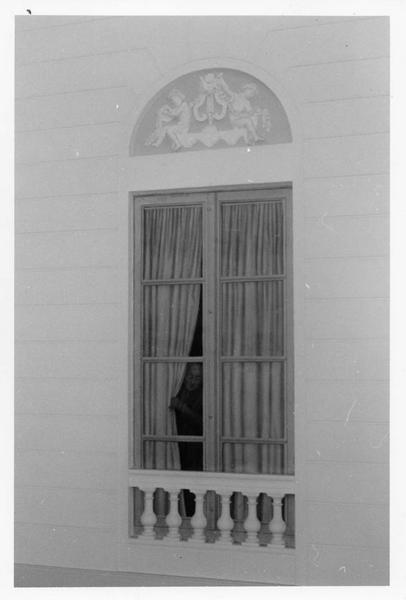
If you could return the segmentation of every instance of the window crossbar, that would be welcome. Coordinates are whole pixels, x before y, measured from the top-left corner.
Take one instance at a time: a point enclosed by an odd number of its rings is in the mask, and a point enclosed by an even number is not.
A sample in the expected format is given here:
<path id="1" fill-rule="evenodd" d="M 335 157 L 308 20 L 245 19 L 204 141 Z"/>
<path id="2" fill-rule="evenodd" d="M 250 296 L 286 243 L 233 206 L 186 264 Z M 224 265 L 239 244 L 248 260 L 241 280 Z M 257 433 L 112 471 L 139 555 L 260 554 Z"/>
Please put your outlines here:
<path id="1" fill-rule="evenodd" d="M 221 283 L 226 283 L 243 282 L 241 283 L 250 282 L 261 282 L 285 280 L 287 275 L 283 274 L 274 274 L 276 275 L 258 276 L 223 276 L 219 278 Z"/>
<path id="2" fill-rule="evenodd" d="M 221 439 L 222 443 L 236 443 L 240 444 L 242 443 L 267 445 L 265 444 L 278 445 L 287 444 L 287 438 L 276 439 L 264 438 L 240 437 L 222 437 Z"/>
<path id="3" fill-rule="evenodd" d="M 143 362 L 159 363 L 172 362 L 199 363 L 205 362 L 204 361 L 203 357 L 189 356 L 180 356 L 176 357 L 167 356 L 163 357 L 140 357 Z"/>
<path id="4" fill-rule="evenodd" d="M 143 441 L 148 441 L 179 442 L 203 442 L 205 438 L 203 436 L 187 435 L 168 436 L 162 435 L 164 436 L 154 435 L 143 435 L 142 437 Z"/>
<path id="5" fill-rule="evenodd" d="M 220 357 L 220 361 L 224 363 L 233 362 L 281 362 L 286 361 L 286 356 L 223 356 L 225 357 Z"/>
<path id="6" fill-rule="evenodd" d="M 204 283 L 204 278 L 172 278 L 170 279 L 158 279 L 144 280 L 141 282 L 143 286 L 170 285 L 189 284 L 198 284 Z"/>

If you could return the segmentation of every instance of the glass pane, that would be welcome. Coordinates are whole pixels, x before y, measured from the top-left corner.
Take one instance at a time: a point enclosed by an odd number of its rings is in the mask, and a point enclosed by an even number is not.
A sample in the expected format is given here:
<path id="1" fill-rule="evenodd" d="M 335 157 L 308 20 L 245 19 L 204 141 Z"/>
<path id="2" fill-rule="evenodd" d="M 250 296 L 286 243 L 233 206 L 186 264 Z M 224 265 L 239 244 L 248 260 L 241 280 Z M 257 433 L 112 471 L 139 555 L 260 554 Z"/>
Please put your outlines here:
<path id="1" fill-rule="evenodd" d="M 245 204 L 223 204 L 221 208 L 221 276 L 262 276 L 284 274 L 284 263 L 283 250 L 284 246 L 283 231 L 283 202 L 252 202 Z"/>
<path id="2" fill-rule="evenodd" d="M 170 207 L 144 208 L 143 237 L 143 272 L 145 280 L 197 278 L 202 276 L 202 209 L 198 206 L 168 206 Z"/>
<path id="3" fill-rule="evenodd" d="M 284 362 L 263 363 L 255 362 L 234 362 L 232 363 L 224 363 L 222 367 L 222 436 L 229 438 L 257 438 L 278 440 L 284 437 Z"/>
<path id="4" fill-rule="evenodd" d="M 203 372 L 202 363 L 145 363 L 144 368 L 143 399 L 144 434 L 160 436 L 185 435 L 201 436 L 203 432 Z"/>
<path id="5" fill-rule="evenodd" d="M 189 356 L 193 352 L 200 350 L 200 356 L 202 355 L 201 332 L 201 284 L 173 284 L 169 285 L 148 285 L 144 287 L 143 336 L 143 355 L 153 357 L 180 356 Z M 194 338 L 199 336 L 199 326 L 200 328 L 200 346 L 199 341 Z"/>
<path id="6" fill-rule="evenodd" d="M 284 285 L 282 281 L 262 282 L 222 283 L 222 356 L 283 356 L 284 352 Z"/>
<path id="7" fill-rule="evenodd" d="M 184 442 L 180 443 L 176 442 L 146 441 L 143 448 L 144 459 L 143 464 L 144 468 L 149 469 L 178 470 L 199 471 L 203 470 L 203 444 L 199 442 Z M 172 457 L 178 456 L 177 461 Z"/>
<path id="8" fill-rule="evenodd" d="M 223 472 L 261 474 L 284 474 L 284 445 L 241 443 L 223 443 Z"/>

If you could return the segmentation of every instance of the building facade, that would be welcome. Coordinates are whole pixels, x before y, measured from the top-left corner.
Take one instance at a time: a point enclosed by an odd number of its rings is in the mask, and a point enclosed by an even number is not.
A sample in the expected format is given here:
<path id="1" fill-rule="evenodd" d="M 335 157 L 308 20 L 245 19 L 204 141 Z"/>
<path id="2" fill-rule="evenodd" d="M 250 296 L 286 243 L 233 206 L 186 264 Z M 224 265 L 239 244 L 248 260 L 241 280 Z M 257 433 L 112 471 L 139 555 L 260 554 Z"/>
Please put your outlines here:
<path id="1" fill-rule="evenodd" d="M 381 17 L 17 17 L 16 36 L 16 563 L 299 585 L 386 585 L 389 577 L 388 436 L 388 239 L 389 21 Z M 170 454 L 175 433 L 159 414 L 159 395 L 179 377 L 168 364 L 203 364 L 205 436 L 202 473 L 188 474 Z M 164 288 L 173 285 L 201 296 L 204 349 L 194 354 L 180 348 L 162 351 L 165 323 L 170 321 Z M 283 396 L 282 419 L 273 400 L 268 417 L 273 434 L 228 425 L 241 397 L 241 421 L 248 424 L 254 412 L 263 425 L 265 404 L 252 411 L 252 387 L 227 389 L 222 364 L 234 362 L 232 368 L 269 370 L 273 397 Z M 229 333 L 221 328 L 220 305 L 238 313 L 236 287 L 272 289 L 272 313 L 256 304 L 238 341 L 243 343 L 269 319 L 273 339 L 260 350 L 236 350 L 235 320 Z M 235 272 L 222 267 L 222 249 L 234 247 L 221 223 L 237 219 L 233 205 L 255 231 L 265 222 L 283 244 L 282 258 L 255 234 L 237 240 L 239 250 L 255 243 L 262 270 Z M 184 254 L 173 263 L 182 269 L 201 235 L 202 273 L 190 263 L 187 275 L 168 275 L 170 251 L 151 256 L 165 234 L 150 227 L 148 214 L 168 225 L 176 211 L 195 224 L 171 234 L 168 244 L 194 230 Z M 189 487 L 196 495 L 191 539 L 179 539 L 178 528 L 189 514 L 177 506 Z M 178 299 L 178 318 L 195 326 L 199 312 Z M 145 309 L 156 303 L 155 333 L 145 332 Z M 166 381 L 147 396 L 146 363 L 151 381 Z M 238 509 L 247 538 L 235 539 Z M 159 275 L 144 275 L 149 254 Z M 210 519 L 219 536 L 207 538 Z M 235 285 L 228 299 L 218 290 Z M 277 392 L 274 384 L 282 368 L 284 374 Z M 221 387 L 223 397 L 220 413 L 216 401 Z M 263 266 L 271 252 L 275 265 Z M 259 462 L 259 449 L 268 455 Z"/>

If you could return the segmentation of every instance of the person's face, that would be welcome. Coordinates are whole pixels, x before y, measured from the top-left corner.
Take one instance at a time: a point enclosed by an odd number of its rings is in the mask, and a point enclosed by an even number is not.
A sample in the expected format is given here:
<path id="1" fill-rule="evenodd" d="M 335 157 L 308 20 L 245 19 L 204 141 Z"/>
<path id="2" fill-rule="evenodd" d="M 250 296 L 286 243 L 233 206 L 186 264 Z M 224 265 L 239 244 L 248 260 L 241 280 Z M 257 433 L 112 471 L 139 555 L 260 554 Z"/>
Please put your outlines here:
<path id="1" fill-rule="evenodd" d="M 189 391 L 193 391 L 197 389 L 201 386 L 202 382 L 202 370 L 199 365 L 196 365 L 189 367 L 185 377 L 185 388 Z"/>

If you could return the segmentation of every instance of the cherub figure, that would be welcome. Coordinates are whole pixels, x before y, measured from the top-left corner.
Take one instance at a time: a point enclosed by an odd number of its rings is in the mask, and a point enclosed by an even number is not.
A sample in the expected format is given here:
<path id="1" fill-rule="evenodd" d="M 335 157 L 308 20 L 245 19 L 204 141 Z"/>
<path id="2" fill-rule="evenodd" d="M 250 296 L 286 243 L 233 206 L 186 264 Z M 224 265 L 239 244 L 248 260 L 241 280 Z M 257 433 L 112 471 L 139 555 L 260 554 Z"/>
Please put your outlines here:
<path id="1" fill-rule="evenodd" d="M 167 135 L 172 143 L 172 149 L 177 150 L 182 147 L 191 145 L 188 133 L 190 128 L 191 116 L 191 110 L 189 105 L 186 101 L 183 93 L 177 89 L 173 89 L 168 93 L 168 98 L 172 103 L 172 105 L 166 104 L 159 109 L 155 128 L 151 135 L 147 139 L 145 144 L 157 147 L 161 145 Z"/>
<path id="2" fill-rule="evenodd" d="M 244 85 L 241 92 L 234 93 L 230 91 L 231 98 L 228 103 L 229 117 L 231 123 L 233 127 L 242 128 L 247 131 L 247 142 L 252 142 L 263 141 L 262 137 L 258 135 L 257 130 L 259 117 L 263 115 L 263 111 L 259 109 L 255 110 L 250 101 L 253 98 L 258 94 L 257 86 L 253 83 L 249 83 Z"/>

